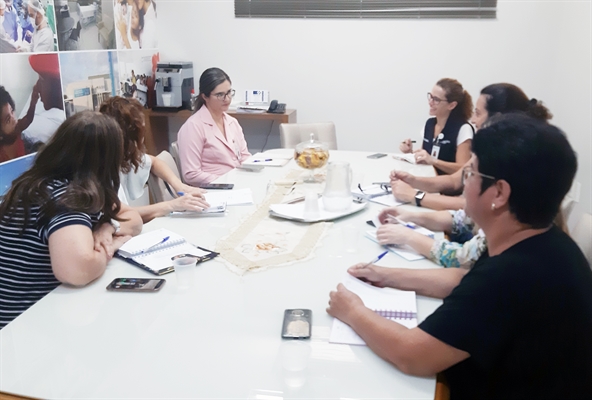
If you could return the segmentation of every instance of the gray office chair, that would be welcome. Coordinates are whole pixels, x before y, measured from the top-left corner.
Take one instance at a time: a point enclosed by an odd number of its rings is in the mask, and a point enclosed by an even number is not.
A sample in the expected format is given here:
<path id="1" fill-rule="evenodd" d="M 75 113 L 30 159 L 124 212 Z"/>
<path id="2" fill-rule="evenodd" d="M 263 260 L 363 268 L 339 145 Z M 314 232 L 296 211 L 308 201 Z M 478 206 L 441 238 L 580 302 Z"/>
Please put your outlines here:
<path id="1" fill-rule="evenodd" d="M 183 178 L 182 172 L 179 155 L 178 145 L 177 141 L 175 141 L 171 143 L 170 148 L 170 152 L 175 162 L 177 170 L 181 178 L 180 179 L 184 182 L 185 182 Z"/>
<path id="2" fill-rule="evenodd" d="M 164 201 L 172 200 L 174 197 L 172 193 L 172 188 L 167 188 L 167 184 L 163 180 L 151 173 L 148 182 L 149 191 L 153 202 L 156 203 Z M 177 177 L 180 177 L 175 161 L 170 153 L 166 151 L 162 151 L 157 157 L 158 158 L 166 163 L 169 168 L 174 172 Z"/>
<path id="3" fill-rule="evenodd" d="M 310 133 L 315 133 L 315 139 L 327 144 L 330 150 L 337 150 L 337 142 L 335 126 L 333 122 L 325 122 L 323 123 L 293 124 L 280 123 L 280 144 L 282 148 L 295 148 L 298 143 L 309 140 L 310 138 Z"/>

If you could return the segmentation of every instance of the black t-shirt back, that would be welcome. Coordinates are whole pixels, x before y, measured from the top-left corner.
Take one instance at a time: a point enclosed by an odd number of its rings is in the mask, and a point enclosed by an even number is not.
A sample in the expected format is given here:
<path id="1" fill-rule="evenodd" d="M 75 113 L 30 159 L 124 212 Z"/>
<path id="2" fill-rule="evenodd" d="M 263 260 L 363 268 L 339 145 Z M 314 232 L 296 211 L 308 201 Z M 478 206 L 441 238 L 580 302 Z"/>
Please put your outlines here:
<path id="1" fill-rule="evenodd" d="M 421 324 L 420 328 L 441 341 L 469 353 L 471 357 L 443 371 L 451 387 L 451 399 L 571 399 L 592 397 L 592 272 L 583 254 L 573 240 L 554 226 L 547 232 L 524 240 L 499 255 L 480 259 L 438 309 Z"/>

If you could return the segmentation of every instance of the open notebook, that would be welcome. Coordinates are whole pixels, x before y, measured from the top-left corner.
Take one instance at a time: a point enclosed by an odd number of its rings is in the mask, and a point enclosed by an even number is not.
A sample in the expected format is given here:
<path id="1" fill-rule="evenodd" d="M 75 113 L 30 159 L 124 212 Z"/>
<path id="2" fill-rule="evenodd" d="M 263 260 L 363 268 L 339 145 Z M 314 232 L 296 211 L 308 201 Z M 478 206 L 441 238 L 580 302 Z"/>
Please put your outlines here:
<path id="1" fill-rule="evenodd" d="M 172 258 L 182 255 L 191 255 L 198 259 L 198 263 L 206 261 L 216 257 L 218 253 L 191 244 L 183 237 L 173 232 L 166 229 L 158 229 L 132 238 L 121 247 L 116 254 L 120 258 L 128 262 L 156 275 L 162 275 L 174 271 Z"/>
<path id="2" fill-rule="evenodd" d="M 409 328 L 413 328 L 417 326 L 417 315 L 416 294 L 412 291 L 403 291 L 387 288 L 380 288 L 372 286 L 348 274 L 342 282 L 346 288 L 355 293 L 359 296 L 367 307 L 384 317 L 394 321 Z M 365 345 L 364 340 L 355 333 L 351 327 L 339 320 L 335 318 L 332 327 L 329 342 L 334 343 L 361 345 Z"/>

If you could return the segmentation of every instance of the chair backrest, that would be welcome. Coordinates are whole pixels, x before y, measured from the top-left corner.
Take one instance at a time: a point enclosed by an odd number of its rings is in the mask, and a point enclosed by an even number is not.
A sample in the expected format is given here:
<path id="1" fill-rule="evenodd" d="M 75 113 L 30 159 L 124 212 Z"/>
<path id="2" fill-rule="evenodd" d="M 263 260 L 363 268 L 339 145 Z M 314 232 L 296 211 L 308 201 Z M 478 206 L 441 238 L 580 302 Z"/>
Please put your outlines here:
<path id="1" fill-rule="evenodd" d="M 167 191 L 164 181 L 158 177 L 151 173 L 148 181 L 148 185 L 149 189 L 152 199 L 155 203 L 165 201 L 172 200 L 173 196 Z M 158 158 L 166 163 L 169 168 L 174 172 L 177 177 L 179 177 L 179 172 L 176 165 L 175 161 L 170 153 L 166 151 L 162 151 L 157 157 Z"/>
<path id="2" fill-rule="evenodd" d="M 178 145 L 177 141 L 175 141 L 171 143 L 170 148 L 170 152 L 173 158 L 176 165 L 177 171 L 180 176 L 180 179 L 184 182 L 185 182 L 183 178 L 180 162 L 178 147 Z"/>
<path id="3" fill-rule="evenodd" d="M 574 240 L 579 246 L 586 257 L 592 269 L 592 215 L 588 213 L 584 213 L 579 219 L 577 224 L 571 233 L 571 235 Z"/>
<path id="4" fill-rule="evenodd" d="M 297 144 L 310 139 L 310 133 L 315 133 L 315 139 L 327 144 L 330 150 L 337 150 L 337 142 L 335 126 L 333 122 L 325 122 L 323 123 L 293 124 L 280 124 L 280 144 L 282 148 L 295 148 Z"/>

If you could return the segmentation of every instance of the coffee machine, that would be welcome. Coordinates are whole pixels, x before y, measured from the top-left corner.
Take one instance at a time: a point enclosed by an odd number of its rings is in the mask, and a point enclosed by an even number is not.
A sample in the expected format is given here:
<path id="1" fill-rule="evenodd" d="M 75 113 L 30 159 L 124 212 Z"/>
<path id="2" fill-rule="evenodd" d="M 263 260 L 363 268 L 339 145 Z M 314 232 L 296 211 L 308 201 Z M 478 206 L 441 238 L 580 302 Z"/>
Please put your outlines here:
<path id="1" fill-rule="evenodd" d="M 162 63 L 158 62 L 155 79 L 156 105 L 157 108 L 177 109 L 191 109 L 192 93 L 194 89 L 193 66 L 193 62 L 170 62 Z"/>

